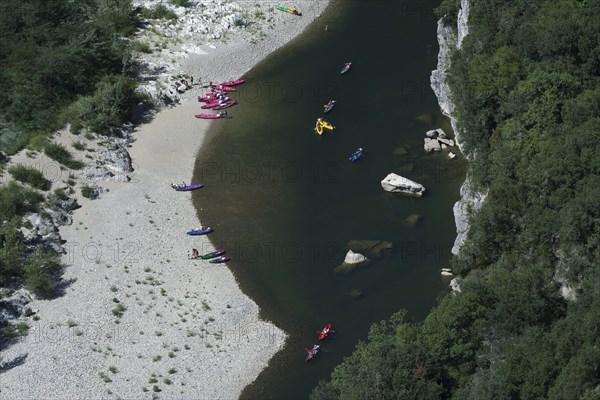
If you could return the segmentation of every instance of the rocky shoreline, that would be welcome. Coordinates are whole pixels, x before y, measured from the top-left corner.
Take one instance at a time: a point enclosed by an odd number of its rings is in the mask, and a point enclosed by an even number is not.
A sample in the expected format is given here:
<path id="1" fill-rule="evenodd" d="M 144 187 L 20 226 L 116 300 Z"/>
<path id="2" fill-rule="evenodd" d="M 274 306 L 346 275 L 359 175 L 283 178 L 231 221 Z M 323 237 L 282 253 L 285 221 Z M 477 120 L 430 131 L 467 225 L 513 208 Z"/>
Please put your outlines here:
<path id="1" fill-rule="evenodd" d="M 450 66 L 450 54 L 453 49 L 460 49 L 463 41 L 469 32 L 468 21 L 470 4 L 468 0 L 461 0 L 460 10 L 458 14 L 456 27 L 451 26 L 445 17 L 438 21 L 437 33 L 439 48 L 437 69 L 432 72 L 430 80 L 432 88 L 438 100 L 442 113 L 450 119 L 457 146 L 462 150 L 460 137 L 461 133 L 457 120 L 453 113 L 454 109 L 451 91 L 447 81 L 447 77 Z M 460 190 L 461 199 L 455 203 L 453 210 L 457 232 L 457 236 L 452 248 L 452 254 L 457 255 L 466 238 L 469 227 L 469 216 L 472 212 L 476 212 L 482 205 L 485 199 L 485 194 L 477 191 L 473 187 L 468 174 Z M 475 154 L 464 154 L 468 160 L 472 160 Z"/>

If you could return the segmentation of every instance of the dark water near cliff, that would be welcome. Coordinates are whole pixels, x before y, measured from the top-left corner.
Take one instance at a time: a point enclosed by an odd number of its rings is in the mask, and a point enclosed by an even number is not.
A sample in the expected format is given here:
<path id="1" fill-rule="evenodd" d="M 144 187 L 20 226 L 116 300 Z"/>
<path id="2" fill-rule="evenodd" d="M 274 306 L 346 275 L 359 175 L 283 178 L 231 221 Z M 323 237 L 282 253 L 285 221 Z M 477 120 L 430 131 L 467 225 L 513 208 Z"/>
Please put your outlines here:
<path id="1" fill-rule="evenodd" d="M 442 118 L 428 79 L 437 59 L 436 22 L 432 10 L 439 1 L 338 1 L 299 39 L 277 52 L 247 74 L 248 83 L 235 96 L 242 103 L 230 111 L 231 119 L 215 123 L 196 164 L 194 181 L 207 185 L 193 197 L 202 221 L 216 229 L 211 238 L 217 247 L 226 247 L 232 260 L 229 264 L 244 291 L 261 306 L 261 314 L 291 334 L 286 348 L 276 355 L 254 384 L 247 388 L 242 398 L 305 399 L 320 379 L 328 378 L 334 367 L 349 354 L 358 341 L 366 338 L 370 325 L 403 308 L 415 319 L 423 319 L 445 287 L 438 270 L 447 265 L 455 232 L 452 208 L 464 177 L 464 163 L 459 160 L 448 161 L 445 154 L 425 155 L 422 146 L 425 131 L 439 126 L 449 132 L 448 122 Z M 349 240 L 371 240 L 393 242 L 394 249 L 370 264 L 345 275 L 332 272 L 343 261 Z M 392 171 L 424 184 L 427 195 L 418 199 L 384 193 L 379 182 Z M 324 346 L 316 361 L 306 366 L 304 348 L 316 343 L 316 330 L 331 321 L 338 332 Z M 325 116 L 337 129 L 320 137 L 313 133 L 315 119 L 322 114 L 322 106 L 331 98 L 339 101 L 333 111 Z M 346 159 L 358 146 L 367 149 L 366 157 L 354 164 Z M 341 77 L 338 72 L 346 60 L 354 63 L 349 73 Z M 422 217 L 414 226 L 404 220 L 414 213 Z M 267 332 L 258 334 L 258 340 L 268 340 Z"/>

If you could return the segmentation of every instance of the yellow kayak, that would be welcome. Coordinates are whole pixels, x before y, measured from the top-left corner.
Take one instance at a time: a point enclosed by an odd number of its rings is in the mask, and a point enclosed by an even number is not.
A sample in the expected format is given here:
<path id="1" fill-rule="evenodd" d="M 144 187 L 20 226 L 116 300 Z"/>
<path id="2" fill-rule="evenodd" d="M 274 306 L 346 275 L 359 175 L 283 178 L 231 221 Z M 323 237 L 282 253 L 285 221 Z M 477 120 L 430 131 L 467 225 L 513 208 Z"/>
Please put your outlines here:
<path id="1" fill-rule="evenodd" d="M 333 130 L 334 128 L 330 123 L 326 121 L 321 118 L 320 117 L 319 121 L 323 128 L 330 130 Z"/>
<path id="2" fill-rule="evenodd" d="M 335 128 L 330 123 L 326 121 L 322 118 L 318 118 L 316 122 L 315 131 L 321 136 L 323 132 L 323 128 L 330 130 L 332 130 Z"/>
<path id="3" fill-rule="evenodd" d="M 315 132 L 320 135 L 322 135 L 323 131 L 323 128 L 318 119 L 315 128 Z"/>

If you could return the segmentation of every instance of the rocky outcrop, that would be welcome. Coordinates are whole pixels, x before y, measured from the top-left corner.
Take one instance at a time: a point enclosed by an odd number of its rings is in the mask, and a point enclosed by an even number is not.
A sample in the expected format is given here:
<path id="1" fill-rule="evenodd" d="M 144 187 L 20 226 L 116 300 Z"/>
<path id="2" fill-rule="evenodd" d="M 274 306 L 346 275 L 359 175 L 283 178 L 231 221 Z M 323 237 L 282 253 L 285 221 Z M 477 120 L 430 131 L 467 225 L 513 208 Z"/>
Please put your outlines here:
<path id="1" fill-rule="evenodd" d="M 131 179 L 128 174 L 134 171 L 132 165 L 131 158 L 126 148 L 126 145 L 119 141 L 115 140 L 111 140 L 103 143 L 97 157 L 80 175 L 87 180 L 95 181 L 100 180 L 108 180 L 118 182 L 127 182 Z"/>
<path id="2" fill-rule="evenodd" d="M 136 40 L 146 44 L 151 51 L 139 55 L 141 61 L 143 74 L 141 83 L 138 90 L 148 96 L 156 108 L 161 108 L 179 103 L 183 93 L 193 87 L 194 83 L 193 77 L 182 75 L 181 61 L 195 54 L 206 54 L 206 50 L 201 47 L 213 41 L 222 41 L 232 32 L 244 30 L 253 24 L 247 17 L 264 12 L 255 3 L 245 2 L 234 2 L 218 0 L 210 1 L 189 1 L 184 8 L 163 0 L 134 0 L 133 5 L 153 9 L 160 4 L 176 14 L 177 20 L 154 19 L 143 21 L 148 29 L 142 30 Z"/>
<path id="3" fill-rule="evenodd" d="M 0 299 L 0 330 L 9 326 L 12 326 L 18 323 L 21 318 L 28 317 L 36 313 L 27 305 L 33 300 L 27 290 L 23 289 L 19 289 L 7 297 Z"/>
<path id="4" fill-rule="evenodd" d="M 455 147 L 455 142 L 451 139 L 447 139 L 447 135 L 442 129 L 438 128 L 439 129 L 431 130 L 426 132 L 426 138 L 424 138 L 424 150 L 427 152 L 438 152 L 443 150 L 449 147 Z"/>
<path id="5" fill-rule="evenodd" d="M 24 235 L 24 242 L 27 246 L 29 251 L 33 251 L 36 247 L 41 246 L 46 249 L 52 250 L 58 253 L 66 253 L 62 246 L 63 241 L 59 234 L 58 227 L 72 224 L 72 211 L 80 207 L 75 198 L 51 198 L 42 212 L 32 214 L 28 217 L 29 227 Z"/>
<path id="6" fill-rule="evenodd" d="M 418 197 L 421 197 L 426 190 L 424 186 L 420 184 L 401 176 L 394 173 L 390 173 L 381 182 L 382 188 L 386 191 L 396 193 L 402 193 Z"/>
<path id="7" fill-rule="evenodd" d="M 469 216 L 481 208 L 485 199 L 485 194 L 476 191 L 472 189 L 470 179 L 469 181 L 468 176 L 460 190 L 461 199 L 455 203 L 453 208 L 457 233 L 457 236 L 451 251 L 456 255 L 459 253 L 460 249 L 466 238 L 469 227 Z"/>
<path id="8" fill-rule="evenodd" d="M 460 9 L 458 13 L 457 24 L 457 48 L 462 48 L 462 44 L 464 39 L 469 33 L 468 19 L 470 10 L 470 5 L 469 0 L 461 0 L 461 4 Z"/>
<path id="9" fill-rule="evenodd" d="M 447 76 L 450 65 L 450 52 L 454 49 L 460 49 L 469 31 L 468 22 L 470 6 L 469 0 L 461 0 L 461 7 L 458 14 L 456 30 L 456 34 L 446 18 L 441 18 L 438 22 L 437 32 L 438 36 L 439 48 L 437 69 L 431 73 L 431 86 L 438 99 L 442 113 L 450 118 L 455 137 L 456 144 L 462 150 L 460 142 L 460 131 L 456 119 L 453 115 L 454 107 L 451 97 L 451 92 L 447 80 Z M 452 250 L 453 254 L 457 255 L 468 233 L 470 214 L 478 210 L 485 199 L 485 194 L 474 190 L 468 176 L 460 190 L 461 198 L 453 207 L 457 231 L 457 235 Z M 473 154 L 464 154 L 468 159 L 472 159 Z"/>
<path id="10" fill-rule="evenodd" d="M 346 255 L 343 263 L 334 269 L 334 272 L 339 273 L 348 273 L 354 270 L 358 266 L 367 264 L 370 260 L 362 254 L 353 252 L 352 250 L 349 250 Z"/>
<path id="11" fill-rule="evenodd" d="M 450 283 L 450 287 L 453 292 L 459 293 L 462 291 L 460 285 L 461 281 L 460 277 L 456 277 L 452 279 Z"/>

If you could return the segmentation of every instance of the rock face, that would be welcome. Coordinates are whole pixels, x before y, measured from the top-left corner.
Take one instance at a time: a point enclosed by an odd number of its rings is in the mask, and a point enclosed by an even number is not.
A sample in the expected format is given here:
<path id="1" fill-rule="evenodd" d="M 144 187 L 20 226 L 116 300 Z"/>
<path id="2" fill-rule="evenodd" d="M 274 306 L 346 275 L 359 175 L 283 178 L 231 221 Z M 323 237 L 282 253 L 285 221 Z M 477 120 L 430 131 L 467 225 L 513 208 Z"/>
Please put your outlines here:
<path id="1" fill-rule="evenodd" d="M 418 197 L 421 197 L 425 191 L 425 187 L 422 185 L 406 178 L 393 173 L 390 173 L 385 179 L 381 181 L 382 188 L 386 191 L 390 192 L 399 193 L 403 193 Z"/>
<path id="2" fill-rule="evenodd" d="M 457 125 L 456 119 L 453 115 L 454 105 L 451 100 L 451 94 L 447 79 L 447 75 L 450 64 L 449 53 L 454 48 L 461 48 L 463 42 L 469 31 L 468 22 L 470 7 L 469 0 L 461 0 L 461 7 L 458 14 L 456 36 L 452 27 L 445 18 L 441 18 L 438 22 L 437 32 L 439 48 L 437 69 L 432 72 L 430 80 L 432 88 L 437 97 L 442 113 L 449 117 L 455 136 L 456 143 L 460 149 L 460 130 Z M 457 236 L 452 249 L 453 254 L 458 254 L 468 232 L 469 225 L 468 221 L 470 212 L 475 212 L 481 207 L 486 195 L 472 189 L 469 176 L 468 176 L 460 190 L 461 198 L 453 207 L 457 232 Z M 460 291 L 457 281 L 453 280 L 453 290 Z M 472 160 L 473 154 L 466 154 L 467 159 Z"/>
<path id="3" fill-rule="evenodd" d="M 451 251 L 453 254 L 457 255 L 466 238 L 469 227 L 469 214 L 480 209 L 485 199 L 486 195 L 482 193 L 473 190 L 468 177 L 467 179 L 460 189 L 461 199 L 455 203 L 453 208 L 457 232 L 457 236 Z"/>
<path id="4" fill-rule="evenodd" d="M 452 291 L 459 293 L 461 292 L 461 288 L 460 285 L 461 279 L 458 277 L 454 278 L 453 278 L 450 283 L 450 288 L 451 286 Z"/>

